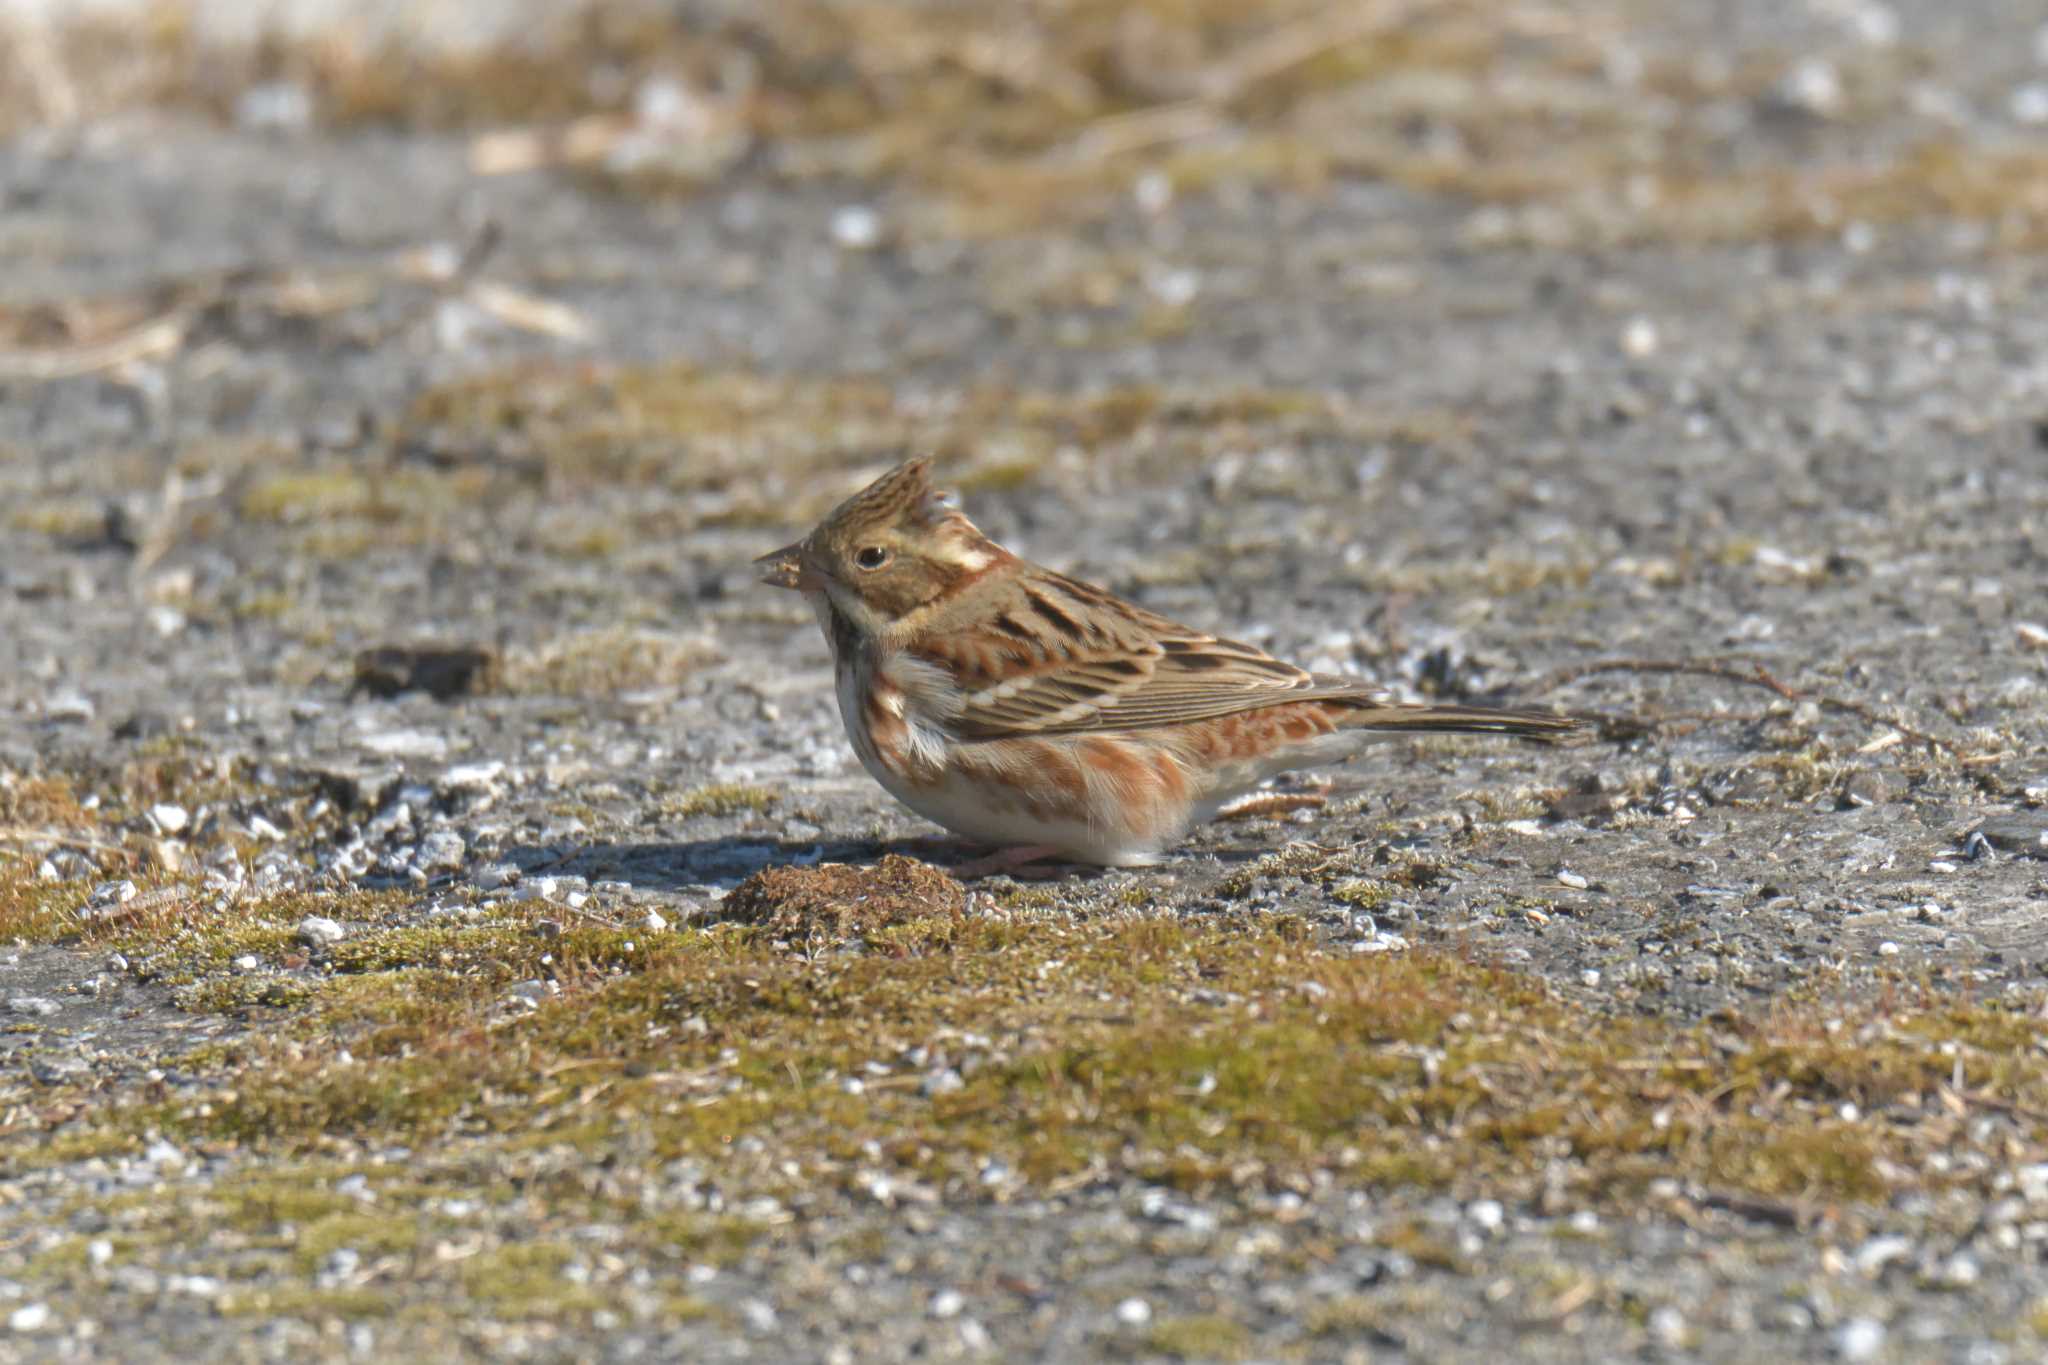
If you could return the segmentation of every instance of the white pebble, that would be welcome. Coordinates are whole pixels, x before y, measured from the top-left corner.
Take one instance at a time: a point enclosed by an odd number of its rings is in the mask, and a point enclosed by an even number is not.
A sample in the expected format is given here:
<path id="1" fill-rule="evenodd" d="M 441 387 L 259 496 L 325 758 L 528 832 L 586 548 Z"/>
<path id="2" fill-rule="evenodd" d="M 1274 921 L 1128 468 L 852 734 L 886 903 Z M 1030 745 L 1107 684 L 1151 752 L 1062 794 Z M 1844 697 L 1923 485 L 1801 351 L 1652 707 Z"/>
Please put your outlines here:
<path id="1" fill-rule="evenodd" d="M 1141 175 L 1133 184 L 1133 196 L 1138 206 L 1143 212 L 1155 216 L 1164 212 L 1170 207 L 1174 197 L 1175 190 L 1172 178 L 1164 172 L 1155 170 Z"/>
<path id="2" fill-rule="evenodd" d="M 320 916 L 307 916 L 297 923 L 296 932 L 299 939 L 311 946 L 323 946 L 341 942 L 347 935 L 345 927 L 332 918 Z"/>
<path id="3" fill-rule="evenodd" d="M 167 835 L 177 835 L 186 828 L 189 822 L 189 813 L 184 807 L 174 804 L 165 803 L 152 806 L 149 814 L 160 832 Z"/>
<path id="4" fill-rule="evenodd" d="M 94 719 L 96 708 L 93 702 L 80 691 L 71 690 L 53 694 L 44 702 L 44 713 L 47 718 L 59 721 L 85 722 Z"/>
<path id="5" fill-rule="evenodd" d="M 8 1323 L 11 1330 L 20 1333 L 34 1333 L 45 1329 L 52 1322 L 52 1313 L 47 1303 L 35 1302 L 13 1310 L 9 1316 Z"/>
<path id="6" fill-rule="evenodd" d="M 496 786 L 506 766 L 502 761 L 491 761 L 452 766 L 445 771 L 435 785 L 441 793 L 487 791 Z"/>
<path id="7" fill-rule="evenodd" d="M 1145 1299 L 1136 1296 L 1125 1298 L 1116 1306 L 1115 1314 L 1118 1321 L 1128 1327 L 1142 1327 L 1151 1321 L 1153 1313 L 1151 1306 Z"/>
<path id="8" fill-rule="evenodd" d="M 306 87 L 295 82 L 279 81 L 254 85 L 243 91 L 236 101 L 235 116 L 237 124 L 245 130 L 282 133 L 302 131 L 312 123 L 314 115 L 313 97 Z"/>
<path id="9" fill-rule="evenodd" d="M 879 215 L 868 206 L 844 206 L 834 214 L 831 226 L 833 238 L 838 245 L 847 250 L 869 250 L 879 245 L 882 235 L 882 224 Z"/>
<path id="10" fill-rule="evenodd" d="M 1859 1247 L 1854 1256 L 1855 1268 L 1866 1277 L 1875 1278 L 1890 1264 L 1910 1258 L 1915 1247 L 1911 1239 L 1898 1235 L 1872 1237 Z"/>
<path id="11" fill-rule="evenodd" d="M 1590 884 L 1589 879 L 1583 875 L 1569 870 L 1560 870 L 1556 875 L 1557 881 L 1563 886 L 1577 890 L 1586 890 Z"/>
<path id="12" fill-rule="evenodd" d="M 459 870 L 463 865 L 466 853 L 466 844 L 461 835 L 451 831 L 444 830 L 431 833 L 421 840 L 416 859 L 422 868 L 430 872 Z"/>
<path id="13" fill-rule="evenodd" d="M 92 908 L 104 909 L 127 903 L 137 896 L 138 890 L 134 882 L 129 880 L 119 880 L 100 884 L 90 893 L 89 904 Z"/>
<path id="14" fill-rule="evenodd" d="M 478 888 L 487 891 L 496 890 L 519 879 L 521 873 L 516 864 L 501 862 L 488 865 L 477 870 L 471 879 Z"/>
<path id="15" fill-rule="evenodd" d="M 1885 1325 L 1873 1319 L 1860 1317 L 1843 1322 L 1834 1332 L 1834 1346 L 1839 1357 L 1846 1361 L 1864 1361 L 1874 1359 L 1882 1350 L 1887 1336 Z"/>
<path id="16" fill-rule="evenodd" d="M 965 1306 L 964 1296 L 954 1289 L 948 1288 L 937 1291 L 932 1295 L 928 1304 L 928 1313 L 932 1318 L 946 1319 L 958 1316 Z"/>

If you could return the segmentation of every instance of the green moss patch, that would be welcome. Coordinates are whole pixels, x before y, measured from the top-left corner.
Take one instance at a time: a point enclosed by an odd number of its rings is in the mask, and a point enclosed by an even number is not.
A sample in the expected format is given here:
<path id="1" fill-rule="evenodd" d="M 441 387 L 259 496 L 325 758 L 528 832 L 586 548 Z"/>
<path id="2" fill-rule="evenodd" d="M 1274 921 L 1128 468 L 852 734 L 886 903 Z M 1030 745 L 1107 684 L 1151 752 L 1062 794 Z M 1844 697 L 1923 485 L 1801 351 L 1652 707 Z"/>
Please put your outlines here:
<path id="1" fill-rule="evenodd" d="M 110 1194 L 97 1202 L 124 1247 L 207 1247 L 257 1287 L 229 1294 L 222 1311 L 346 1318 L 456 1304 L 501 1316 L 683 1318 L 703 1309 L 671 1288 L 619 1284 L 573 1227 L 591 1225 L 670 1266 L 751 1254 L 798 1203 L 858 1197 L 879 1176 L 971 1201 L 1117 1174 L 1201 1193 L 1245 1187 L 1413 1189 L 1621 1211 L 1676 1190 L 1849 1223 L 1911 1191 L 1990 1198 L 2000 1171 L 2048 1156 L 2048 1032 L 2039 997 L 1968 1003 L 1898 980 L 1883 1000 L 1813 996 L 1694 1024 L 1602 1014 L 1556 995 L 1541 981 L 1451 952 L 1333 953 L 1292 917 L 1185 916 L 1042 888 L 1002 903 L 917 862 L 892 856 L 874 867 L 771 868 L 726 897 L 721 924 L 662 932 L 503 910 L 426 916 L 414 892 L 303 897 L 133 923 L 119 941 L 144 972 L 179 981 L 185 1007 L 260 1015 L 263 1025 L 160 1061 L 180 1084 L 57 1079 L 8 1110 L 0 1141 L 13 1171 L 146 1151 L 160 1139 L 247 1171 L 186 1200 Z M 1271 867 L 1370 904 L 1407 869 L 1328 865 L 1294 849 Z M 1173 1321 L 1143 1339 L 1159 1355 L 1225 1354 L 1236 1339 L 1222 1323 Z M 1383 1227 L 1379 1239 L 1427 1265 L 1457 1263 L 1438 1228 Z M 290 942 L 287 926 L 313 911 L 347 921 L 349 938 L 312 952 Z M 90 1286 L 73 1247 L 37 1262 L 42 1282 Z M 714 1181 L 731 1211 L 716 1216 L 686 1202 L 692 1179 Z M 277 959 L 257 972 L 235 965 L 249 951 Z"/>
<path id="2" fill-rule="evenodd" d="M 2024 1115 L 2048 1106 L 2047 1028 L 2028 1007 L 1927 1001 L 1793 1006 L 1694 1027 L 1598 1015 L 1555 997 L 1539 982 L 1442 952 L 1355 957 L 1323 951 L 1291 921 L 1201 922 L 1123 910 L 999 909 L 923 865 L 893 857 L 876 868 L 774 869 L 728 897 L 725 925 L 655 934 L 591 925 L 539 933 L 520 920 L 367 927 L 299 972 L 291 989 L 204 968 L 227 950 L 188 951 L 175 928 L 158 957 L 199 974 L 193 1006 L 263 1004 L 280 1025 L 186 1059 L 209 1083 L 197 1095 L 123 1110 L 89 1105 L 54 1127 L 20 1113 L 10 1141 L 22 1158 L 88 1130 L 158 1128 L 184 1143 L 222 1142 L 290 1155 L 339 1141 L 431 1149 L 456 1137 L 509 1151 L 553 1144 L 724 1163 L 744 1137 L 771 1192 L 799 1169 L 805 1182 L 854 1180 L 870 1140 L 908 1177 L 968 1187 L 991 1158 L 1037 1182 L 1104 1167 L 1187 1186 L 1294 1180 L 1318 1171 L 1352 1181 L 1535 1194 L 1541 1180 L 1566 1179 L 1578 1200 L 1627 1203 L 1660 1177 L 1766 1198 L 1876 1203 L 1904 1184 L 1938 1189 L 1987 1179 L 1968 1163 L 1922 1160 L 1959 1136 L 1944 1105 L 1956 1074 L 2002 1124 L 1983 1140 L 2029 1148 L 2041 1135 Z M 509 984 L 537 978 L 552 985 L 534 998 L 508 996 Z"/>

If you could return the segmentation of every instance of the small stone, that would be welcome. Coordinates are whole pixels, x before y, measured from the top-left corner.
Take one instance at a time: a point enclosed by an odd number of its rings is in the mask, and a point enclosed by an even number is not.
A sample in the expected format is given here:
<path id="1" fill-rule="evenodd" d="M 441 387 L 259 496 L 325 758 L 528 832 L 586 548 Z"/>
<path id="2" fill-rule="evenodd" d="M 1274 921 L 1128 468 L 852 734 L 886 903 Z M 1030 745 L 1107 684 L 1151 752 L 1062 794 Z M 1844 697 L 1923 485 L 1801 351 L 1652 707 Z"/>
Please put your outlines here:
<path id="1" fill-rule="evenodd" d="M 471 795 L 491 792 L 497 788 L 506 769 L 504 762 L 491 761 L 478 763 L 457 765 L 447 769 L 435 784 L 437 793 L 444 795 L 460 794 Z"/>
<path id="2" fill-rule="evenodd" d="M 1935 1276 L 1936 1283 L 1942 1288 L 1954 1290 L 1974 1287 L 1981 1277 L 1981 1265 L 1969 1252 L 1957 1251 L 1942 1262 Z"/>
<path id="3" fill-rule="evenodd" d="M 1551 804 L 1547 813 L 1550 819 L 1565 821 L 1582 821 L 1595 820 L 1614 815 L 1628 805 L 1628 797 L 1622 793 L 1598 790 L 1579 790 L 1568 793 Z"/>
<path id="4" fill-rule="evenodd" d="M 2028 649 L 2048 650 L 2048 627 L 2030 622 L 2019 622 L 2014 628 L 2020 644 Z"/>
<path id="5" fill-rule="evenodd" d="M 94 703 L 80 691 L 72 689 L 54 693 L 46 699 L 43 709 L 45 717 L 54 721 L 75 723 L 90 722 L 97 712 Z"/>
<path id="6" fill-rule="evenodd" d="M 151 806 L 150 815 L 160 833 L 167 835 L 176 835 L 186 828 L 190 819 L 189 813 L 184 807 L 174 804 L 165 803 Z"/>
<path id="7" fill-rule="evenodd" d="M 449 741 L 442 735 L 420 730 L 399 729 L 369 732 L 358 737 L 357 742 L 362 748 L 381 756 L 396 757 L 441 758 L 446 753 Z"/>
<path id="8" fill-rule="evenodd" d="M 171 718 L 157 711 L 139 711 L 116 723 L 112 731 L 114 739 L 133 742 L 158 738 L 172 732 L 176 727 Z"/>
<path id="9" fill-rule="evenodd" d="M 496 890 L 519 880 L 522 870 L 515 864 L 500 861 L 480 868 L 472 876 L 471 880 L 479 888 L 487 891 Z"/>
<path id="10" fill-rule="evenodd" d="M 1640 360 L 1653 356 L 1659 348 L 1660 340 L 1658 329 L 1654 321 L 1646 317 L 1639 316 L 1632 319 L 1624 328 L 1621 340 L 1622 349 L 1630 358 Z"/>
<path id="11" fill-rule="evenodd" d="M 40 1084 L 57 1085 L 69 1083 L 89 1074 L 92 1065 L 83 1058 L 72 1056 L 31 1058 L 29 1062 L 30 1075 Z"/>
<path id="12" fill-rule="evenodd" d="M 250 86 L 239 95 L 235 103 L 235 120 L 241 128 L 254 132 L 287 133 L 304 131 L 314 121 L 314 97 L 305 85 L 290 81 L 273 81 Z"/>
<path id="13" fill-rule="evenodd" d="M 1482 1231 L 1490 1233 L 1497 1231 L 1503 1226 L 1505 1213 L 1503 1205 L 1499 1201 L 1490 1199 L 1480 1199 L 1473 1202 L 1467 1206 L 1466 1215 L 1473 1225 Z"/>
<path id="14" fill-rule="evenodd" d="M 1845 781 L 1841 791 L 1840 804 L 1845 808 L 1861 808 L 1886 804 L 1900 799 L 1905 795 L 1906 785 L 1897 775 L 1882 769 L 1864 769 L 1851 774 Z"/>
<path id="15" fill-rule="evenodd" d="M 1902 951 L 1898 943 L 1890 941 L 1885 941 L 1878 945 L 1877 952 L 1882 957 L 1898 957 Z"/>
<path id="16" fill-rule="evenodd" d="M 233 964 L 237 970 L 245 972 L 257 971 L 262 965 L 261 959 L 254 954 L 245 954 L 237 957 L 233 960 Z"/>
<path id="17" fill-rule="evenodd" d="M 517 891 L 515 899 L 522 900 L 552 900 L 556 898 L 559 890 L 559 884 L 556 878 L 545 876 L 522 882 Z"/>
<path id="18" fill-rule="evenodd" d="M 129 880 L 104 882 L 95 887 L 88 898 L 87 906 L 89 910 L 104 912 L 134 900 L 138 893 L 135 883 Z"/>
<path id="19" fill-rule="evenodd" d="M 1580 975 L 1581 984 L 1589 988 L 1598 987 L 1602 980 L 1602 973 L 1597 969 L 1583 969 Z"/>
<path id="20" fill-rule="evenodd" d="M 46 1017 L 58 1014 L 62 1008 L 59 1003 L 46 997 L 32 996 L 17 996 L 8 998 L 7 1007 L 12 1014 L 35 1017 Z"/>
<path id="21" fill-rule="evenodd" d="M 1651 1311 L 1647 1324 L 1650 1334 L 1659 1344 L 1671 1349 L 1681 1348 L 1686 1342 L 1686 1320 L 1683 1312 L 1674 1306 L 1666 1305 Z"/>
<path id="22" fill-rule="evenodd" d="M 305 770 L 316 781 L 322 792 L 344 810 L 375 810 L 381 808 L 397 789 L 403 779 L 403 772 L 393 767 L 356 765 L 345 763 L 329 763 L 311 766 Z"/>
<path id="23" fill-rule="evenodd" d="M 38 1301 L 15 1309 L 9 1314 L 8 1325 L 12 1331 L 25 1334 L 40 1332 L 48 1327 L 53 1319 L 52 1312 L 46 1303 Z"/>
<path id="24" fill-rule="evenodd" d="M 874 209 L 864 206 L 853 205 L 840 208 L 832 217 L 831 230 L 835 242 L 843 249 L 861 251 L 873 249 L 880 244 L 883 236 L 882 221 Z"/>
<path id="25" fill-rule="evenodd" d="M 334 919 L 321 916 L 307 916 L 297 923 L 296 932 L 298 939 L 310 946 L 326 946 L 341 942 L 348 935 L 345 927 Z"/>
<path id="26" fill-rule="evenodd" d="M 1891 1264 L 1907 1259 L 1913 1254 L 1914 1244 L 1908 1237 L 1896 1235 L 1872 1237 L 1858 1248 L 1854 1256 L 1854 1264 L 1858 1272 L 1869 1278 L 1876 1278 Z"/>
<path id="27" fill-rule="evenodd" d="M 643 920 L 643 925 L 646 929 L 656 932 L 666 930 L 669 926 L 669 921 L 657 910 L 650 909 L 646 914 Z"/>
<path id="28" fill-rule="evenodd" d="M 489 691 L 499 678 L 499 663 L 494 650 L 466 645 L 385 645 L 359 651 L 355 659 L 355 673 L 348 696 L 352 698 L 360 694 L 389 699 L 408 692 L 424 692 L 440 701 Z M 438 736 L 423 736 L 434 741 L 430 751 L 409 746 L 422 732 L 394 731 L 387 734 L 409 736 L 404 752 L 437 757 L 447 746 Z"/>
<path id="29" fill-rule="evenodd" d="M 1356 954 L 1388 954 L 1406 951 L 1410 945 L 1404 936 L 1378 930 L 1376 926 L 1374 933 L 1369 936 L 1355 940 L 1350 945 L 1350 951 Z"/>
<path id="30" fill-rule="evenodd" d="M 1854 1362 L 1873 1360 L 1883 1351 L 1887 1333 L 1884 1324 L 1868 1317 L 1857 1317 L 1844 1322 L 1833 1333 L 1832 1342 L 1837 1356 L 1842 1360 Z"/>
<path id="31" fill-rule="evenodd" d="M 921 1093 L 927 1098 L 956 1092 L 964 1088 L 965 1082 L 960 1073 L 954 1068 L 946 1068 L 933 1073 L 925 1078 L 920 1087 Z"/>
<path id="32" fill-rule="evenodd" d="M 286 838 L 286 831 L 261 815 L 251 815 L 246 822 L 246 828 L 251 836 L 269 842 L 277 842 Z"/>
<path id="33" fill-rule="evenodd" d="M 2004 853 L 2048 858 L 2048 817 L 2037 812 L 1993 817 L 1985 821 L 1974 831 L 1994 848 Z"/>
<path id="34" fill-rule="evenodd" d="M 515 1002 L 531 1005 L 536 1005 L 549 994 L 549 983 L 537 978 L 514 983 L 507 991 L 507 996 Z"/>
<path id="35" fill-rule="evenodd" d="M 1145 1299 L 1133 1296 L 1124 1299 L 1116 1306 L 1115 1315 L 1119 1323 L 1130 1328 L 1143 1327 L 1151 1321 L 1153 1314 L 1152 1306 Z"/>
<path id="36" fill-rule="evenodd" d="M 957 1316 L 963 1311 L 965 1304 L 964 1296 L 955 1289 L 947 1288 L 934 1292 L 928 1303 L 928 1312 L 931 1317 L 939 1319 L 949 1319 Z"/>
<path id="37" fill-rule="evenodd" d="M 1559 871 L 1556 875 L 1556 880 L 1562 885 L 1568 888 L 1578 890 L 1586 890 L 1590 885 L 1589 879 L 1581 874 L 1566 869 Z"/>
<path id="38" fill-rule="evenodd" d="M 1808 57 L 1796 63 L 1781 81 L 1775 93 L 1785 105 L 1822 118 L 1830 117 L 1840 108 L 1843 98 L 1842 80 L 1833 63 L 1821 57 Z"/>
<path id="39" fill-rule="evenodd" d="M 428 872 L 460 870 L 465 860 L 466 844 L 461 835 L 451 831 L 444 830 L 429 834 L 420 842 L 417 855 L 417 863 Z"/>
<path id="40" fill-rule="evenodd" d="M 760 1299 L 747 1299 L 740 1304 L 740 1313 L 747 1326 L 756 1333 L 768 1333 L 776 1330 L 779 1322 L 778 1315 L 772 1305 Z"/>

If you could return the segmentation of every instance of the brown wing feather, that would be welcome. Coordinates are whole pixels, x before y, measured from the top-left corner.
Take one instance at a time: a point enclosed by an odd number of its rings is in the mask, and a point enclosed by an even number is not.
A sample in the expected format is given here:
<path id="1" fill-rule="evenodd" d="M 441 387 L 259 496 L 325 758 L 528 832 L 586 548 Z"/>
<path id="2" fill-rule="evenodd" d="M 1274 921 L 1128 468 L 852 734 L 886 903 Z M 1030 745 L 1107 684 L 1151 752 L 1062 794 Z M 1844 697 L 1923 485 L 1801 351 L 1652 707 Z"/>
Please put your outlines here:
<path id="1" fill-rule="evenodd" d="M 915 657 L 944 669 L 961 692 L 957 710 L 948 707 L 947 727 L 963 740 L 1062 734 L 1171 725 L 1247 711 L 1281 702 L 1323 698 L 1385 703 L 1386 693 L 1361 681 L 1309 674 L 1252 646 L 1190 629 L 1058 574 L 1030 574 L 1013 606 L 976 632 L 936 631 L 911 648 Z"/>

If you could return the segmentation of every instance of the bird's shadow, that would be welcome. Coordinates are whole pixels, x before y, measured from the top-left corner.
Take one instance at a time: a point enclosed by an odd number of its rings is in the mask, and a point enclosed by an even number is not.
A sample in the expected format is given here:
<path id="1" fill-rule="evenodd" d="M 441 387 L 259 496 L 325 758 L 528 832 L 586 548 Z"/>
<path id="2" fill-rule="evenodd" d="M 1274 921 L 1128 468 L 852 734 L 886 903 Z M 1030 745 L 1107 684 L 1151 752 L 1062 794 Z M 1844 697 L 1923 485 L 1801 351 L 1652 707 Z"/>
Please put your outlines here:
<path id="1" fill-rule="evenodd" d="M 980 858 L 988 848 L 939 835 L 893 839 L 798 841 L 766 837 L 729 836 L 714 839 L 674 842 L 597 842 L 566 848 L 559 845 L 511 848 L 501 858 L 519 869 L 522 879 L 544 876 L 581 877 L 589 882 L 618 881 L 648 892 L 684 892 L 710 887 L 729 887 L 764 868 L 832 863 L 869 864 L 895 853 L 945 869 Z M 1181 855 L 1215 858 L 1227 864 L 1249 861 L 1267 850 L 1210 848 Z M 1092 880 L 1122 870 L 1096 867 L 1060 866 L 1060 879 Z"/>

